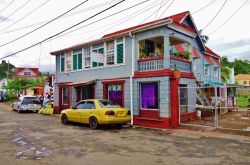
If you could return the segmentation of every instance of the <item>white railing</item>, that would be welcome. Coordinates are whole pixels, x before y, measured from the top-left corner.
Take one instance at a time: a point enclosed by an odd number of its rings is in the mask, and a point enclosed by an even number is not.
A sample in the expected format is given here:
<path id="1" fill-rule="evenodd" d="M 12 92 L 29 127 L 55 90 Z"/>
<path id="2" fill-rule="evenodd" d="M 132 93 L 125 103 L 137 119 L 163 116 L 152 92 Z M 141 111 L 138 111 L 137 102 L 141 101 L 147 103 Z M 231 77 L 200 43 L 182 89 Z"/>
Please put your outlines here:
<path id="1" fill-rule="evenodd" d="M 158 59 L 158 60 L 142 61 L 138 61 L 138 71 L 146 71 L 159 70 L 163 69 L 163 59 Z"/>

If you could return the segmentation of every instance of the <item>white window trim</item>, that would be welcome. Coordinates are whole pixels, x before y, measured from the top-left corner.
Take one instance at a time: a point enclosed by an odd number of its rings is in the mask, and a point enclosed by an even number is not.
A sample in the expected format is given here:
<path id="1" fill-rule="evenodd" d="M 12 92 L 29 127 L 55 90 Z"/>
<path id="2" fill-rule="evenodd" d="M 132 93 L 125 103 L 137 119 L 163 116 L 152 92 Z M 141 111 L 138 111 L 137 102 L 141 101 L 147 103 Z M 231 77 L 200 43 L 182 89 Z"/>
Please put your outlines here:
<path id="1" fill-rule="evenodd" d="M 84 48 L 80 49 L 82 50 L 82 69 L 85 68 L 85 57 L 84 59 L 85 55 Z"/>
<path id="2" fill-rule="evenodd" d="M 219 68 L 218 67 L 214 67 L 214 77 L 219 77 Z M 215 71 L 216 68 L 216 73 Z"/>
<path id="3" fill-rule="evenodd" d="M 206 76 L 210 76 L 210 68 L 212 68 L 208 65 L 205 65 L 204 68 L 204 75 Z M 207 67 L 208 73 L 207 71 L 207 75 L 205 71 L 206 67 Z"/>

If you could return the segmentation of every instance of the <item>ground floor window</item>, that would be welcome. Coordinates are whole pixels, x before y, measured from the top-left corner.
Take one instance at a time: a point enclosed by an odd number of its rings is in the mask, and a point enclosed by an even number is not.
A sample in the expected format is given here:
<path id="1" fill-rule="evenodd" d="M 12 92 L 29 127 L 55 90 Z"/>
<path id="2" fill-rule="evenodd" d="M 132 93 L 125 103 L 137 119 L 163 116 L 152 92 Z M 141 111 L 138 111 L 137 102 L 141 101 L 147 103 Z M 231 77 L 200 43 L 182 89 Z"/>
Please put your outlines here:
<path id="1" fill-rule="evenodd" d="M 180 93 L 180 97 L 179 95 L 180 101 L 180 107 L 181 113 L 185 113 L 187 112 L 188 98 L 188 93 L 187 84 L 181 84 L 179 85 L 180 89 L 179 87 Z"/>
<path id="2" fill-rule="evenodd" d="M 81 98 L 82 100 L 87 99 L 93 99 L 94 97 L 94 87 L 91 85 L 85 85 L 87 86 L 82 86 L 81 89 Z"/>
<path id="3" fill-rule="evenodd" d="M 154 82 L 150 83 L 141 83 L 140 86 L 140 107 L 143 109 L 159 109 L 159 100 L 158 102 L 159 95 L 158 88 L 158 84 L 157 82 Z"/>
<path id="4" fill-rule="evenodd" d="M 62 105 L 68 105 L 69 101 L 68 93 L 69 95 L 68 91 L 68 88 L 62 88 Z"/>
<path id="5" fill-rule="evenodd" d="M 117 103 L 122 106 L 122 85 L 120 84 L 109 84 L 108 87 L 108 99 L 111 100 L 115 101 Z"/>

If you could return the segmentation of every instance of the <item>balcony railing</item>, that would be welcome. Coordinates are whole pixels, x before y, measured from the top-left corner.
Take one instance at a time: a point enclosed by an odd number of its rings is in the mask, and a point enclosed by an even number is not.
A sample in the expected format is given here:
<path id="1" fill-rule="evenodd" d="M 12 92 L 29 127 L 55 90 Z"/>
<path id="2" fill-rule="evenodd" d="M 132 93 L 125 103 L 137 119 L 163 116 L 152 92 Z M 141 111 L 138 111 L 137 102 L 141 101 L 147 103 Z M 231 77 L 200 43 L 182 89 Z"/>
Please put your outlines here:
<path id="1" fill-rule="evenodd" d="M 159 70 L 163 69 L 163 58 L 147 58 L 145 59 L 138 59 L 138 71 L 146 71 Z"/>

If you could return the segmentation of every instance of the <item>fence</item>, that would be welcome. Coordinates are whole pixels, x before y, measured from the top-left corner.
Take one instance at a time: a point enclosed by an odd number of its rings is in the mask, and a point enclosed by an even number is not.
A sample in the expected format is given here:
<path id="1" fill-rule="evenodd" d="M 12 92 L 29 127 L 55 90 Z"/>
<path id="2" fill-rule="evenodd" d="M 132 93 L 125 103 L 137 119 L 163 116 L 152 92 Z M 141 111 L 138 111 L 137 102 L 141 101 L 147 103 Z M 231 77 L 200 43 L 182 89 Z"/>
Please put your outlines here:
<path id="1" fill-rule="evenodd" d="M 246 86 L 228 86 L 206 87 L 196 87 L 180 86 L 179 91 L 180 100 L 179 105 L 179 112 L 180 116 L 179 119 L 180 125 L 197 125 L 207 127 L 212 127 L 216 128 L 237 130 L 250 131 L 250 88 Z"/>

